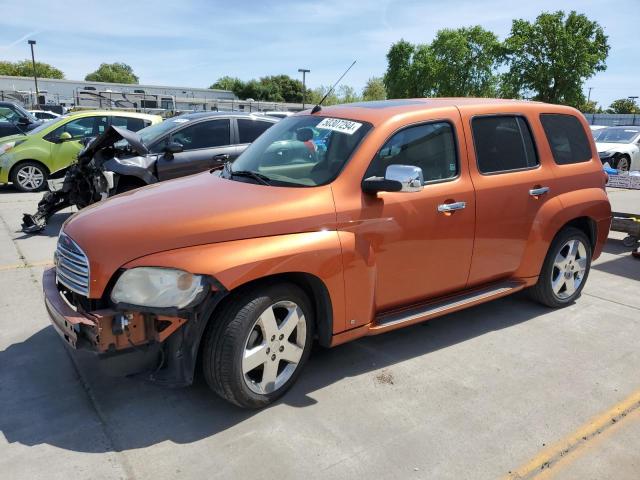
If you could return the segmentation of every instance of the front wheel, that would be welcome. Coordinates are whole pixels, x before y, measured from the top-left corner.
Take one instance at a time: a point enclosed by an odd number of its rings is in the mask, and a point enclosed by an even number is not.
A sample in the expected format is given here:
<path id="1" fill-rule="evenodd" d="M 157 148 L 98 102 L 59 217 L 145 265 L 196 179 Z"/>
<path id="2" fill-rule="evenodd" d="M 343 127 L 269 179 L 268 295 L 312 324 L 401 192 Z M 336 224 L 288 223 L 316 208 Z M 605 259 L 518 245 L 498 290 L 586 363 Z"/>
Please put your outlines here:
<path id="1" fill-rule="evenodd" d="M 204 376 L 210 388 L 229 401 L 244 408 L 258 408 L 268 405 L 287 391 L 295 381 L 308 357 L 311 349 L 314 321 L 311 305 L 305 293 L 295 285 L 282 283 L 240 293 L 222 308 L 218 317 L 211 320 L 212 324 L 205 335 L 202 360 Z"/>
<path id="2" fill-rule="evenodd" d="M 530 288 L 529 292 L 532 298 L 545 305 L 554 308 L 566 306 L 579 297 L 587 279 L 590 270 L 592 253 L 590 241 L 582 231 L 572 227 L 568 227 L 562 230 L 556 237 L 550 247 L 544 262 L 537 284 Z"/>
<path id="3" fill-rule="evenodd" d="M 20 164 L 11 171 L 11 180 L 15 188 L 23 192 L 35 192 L 41 190 L 46 184 L 48 173 L 43 165 L 37 162 L 28 161 Z"/>

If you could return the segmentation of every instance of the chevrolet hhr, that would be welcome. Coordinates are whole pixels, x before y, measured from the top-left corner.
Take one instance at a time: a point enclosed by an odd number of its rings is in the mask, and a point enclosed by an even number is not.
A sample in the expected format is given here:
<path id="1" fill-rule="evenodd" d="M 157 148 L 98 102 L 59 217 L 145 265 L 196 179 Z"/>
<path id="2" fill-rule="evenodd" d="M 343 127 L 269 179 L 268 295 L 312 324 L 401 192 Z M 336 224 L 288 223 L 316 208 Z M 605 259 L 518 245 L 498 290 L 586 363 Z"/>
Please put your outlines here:
<path id="1" fill-rule="evenodd" d="M 71 348 L 96 353 L 105 369 L 112 374 L 138 376 L 170 386 L 190 385 L 198 366 L 211 389 L 237 406 L 256 408 L 272 403 L 297 380 L 315 342 L 325 347 L 415 324 L 526 289 L 534 299 L 553 309 L 573 303 L 584 289 L 592 260 L 599 257 L 610 228 L 611 210 L 605 188 L 606 178 L 586 120 L 576 109 L 543 103 L 470 98 L 464 99 L 411 99 L 361 103 L 312 109 L 282 120 L 260 136 L 232 165 L 125 193 L 76 213 L 62 225 L 55 254 L 55 266 L 44 273 L 45 302 L 54 328 Z"/>

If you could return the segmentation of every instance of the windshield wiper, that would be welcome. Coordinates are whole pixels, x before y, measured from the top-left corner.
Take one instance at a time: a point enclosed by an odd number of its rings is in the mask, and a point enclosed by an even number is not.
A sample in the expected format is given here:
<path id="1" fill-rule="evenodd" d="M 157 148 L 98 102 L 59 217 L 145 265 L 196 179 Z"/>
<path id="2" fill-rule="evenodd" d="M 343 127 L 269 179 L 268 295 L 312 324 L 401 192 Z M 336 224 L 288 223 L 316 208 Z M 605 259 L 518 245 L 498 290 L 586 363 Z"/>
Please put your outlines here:
<path id="1" fill-rule="evenodd" d="M 229 167 L 227 167 L 227 172 L 229 173 L 230 177 L 235 176 L 239 176 L 252 178 L 256 180 L 262 184 L 267 186 L 271 185 L 271 179 L 267 176 L 260 173 L 248 170 L 238 170 L 240 171 L 233 170 Z"/>

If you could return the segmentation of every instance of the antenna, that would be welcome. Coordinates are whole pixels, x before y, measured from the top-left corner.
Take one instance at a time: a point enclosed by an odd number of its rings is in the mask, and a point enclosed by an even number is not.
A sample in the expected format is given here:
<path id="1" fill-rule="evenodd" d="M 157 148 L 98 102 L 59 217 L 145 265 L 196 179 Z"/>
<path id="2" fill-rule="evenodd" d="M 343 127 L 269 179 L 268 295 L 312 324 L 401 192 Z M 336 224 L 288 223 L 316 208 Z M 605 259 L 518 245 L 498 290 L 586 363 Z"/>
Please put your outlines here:
<path id="1" fill-rule="evenodd" d="M 335 88 L 339 83 L 342 79 L 356 63 L 356 59 L 354 61 L 341 76 L 323 97 L 317 105 L 315 105 L 311 111 L 311 114 L 315 114 L 321 110 L 321 106 L 330 93 L 332 93 Z"/>

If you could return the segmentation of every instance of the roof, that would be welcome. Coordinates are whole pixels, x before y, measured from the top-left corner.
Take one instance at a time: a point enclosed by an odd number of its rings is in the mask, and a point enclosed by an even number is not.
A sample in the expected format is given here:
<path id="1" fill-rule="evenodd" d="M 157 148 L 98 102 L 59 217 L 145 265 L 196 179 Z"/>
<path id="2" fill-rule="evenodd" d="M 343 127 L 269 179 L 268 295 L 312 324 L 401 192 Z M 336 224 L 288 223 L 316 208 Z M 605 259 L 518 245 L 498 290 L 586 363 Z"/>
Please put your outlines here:
<path id="1" fill-rule="evenodd" d="M 360 102 L 323 107 L 319 114 L 323 116 L 333 116 L 369 122 L 376 125 L 390 118 L 400 114 L 425 112 L 436 109 L 453 107 L 461 109 L 466 108 L 495 106 L 497 112 L 505 111 L 521 111 L 547 106 L 555 111 L 559 108 L 573 110 L 569 107 L 565 107 L 539 102 L 520 100 L 485 98 L 474 98 L 463 97 L 459 98 L 428 98 L 396 99 L 380 101 Z M 307 115 L 310 110 L 304 111 Z"/>
<path id="2" fill-rule="evenodd" d="M 120 116 L 125 116 L 133 118 L 154 119 L 161 118 L 159 115 L 128 111 L 114 110 L 80 110 L 78 111 L 70 112 L 65 116 L 80 116 L 84 115 L 88 116 L 93 115 Z"/>
<path id="3" fill-rule="evenodd" d="M 255 115 L 251 113 L 247 112 L 236 112 L 214 111 L 209 112 L 197 112 L 184 114 L 180 115 L 181 118 L 196 119 L 208 118 L 217 117 L 226 117 L 255 118 L 266 119 L 276 121 L 280 119 L 275 118 Z"/>

